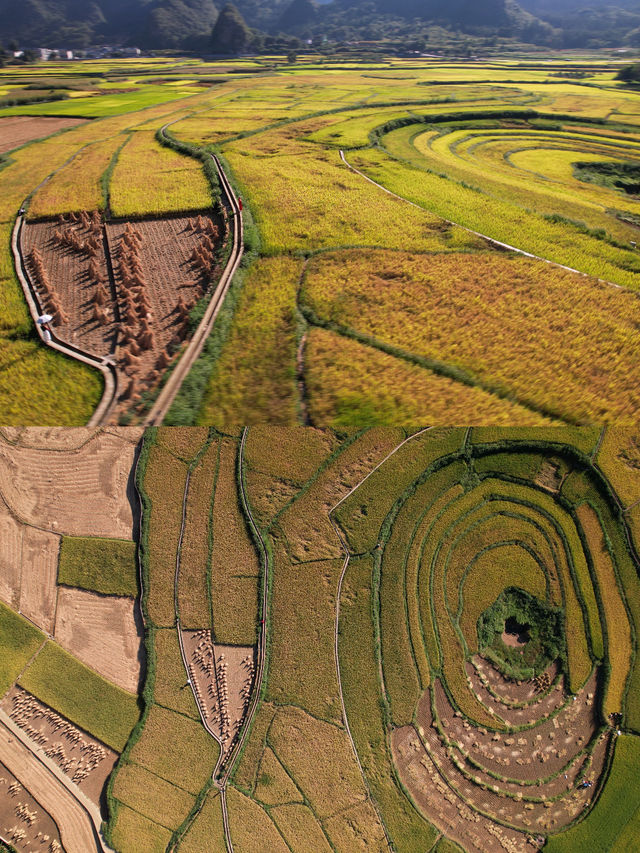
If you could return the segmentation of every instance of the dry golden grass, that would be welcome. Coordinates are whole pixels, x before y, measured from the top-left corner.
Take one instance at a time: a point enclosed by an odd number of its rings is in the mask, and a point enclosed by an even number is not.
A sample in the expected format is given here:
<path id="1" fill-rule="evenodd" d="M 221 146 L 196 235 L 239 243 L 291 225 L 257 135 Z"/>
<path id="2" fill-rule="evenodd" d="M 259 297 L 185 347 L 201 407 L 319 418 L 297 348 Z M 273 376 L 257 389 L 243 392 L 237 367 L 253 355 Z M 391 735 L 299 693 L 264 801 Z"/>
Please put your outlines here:
<path id="1" fill-rule="evenodd" d="M 245 472 L 246 488 L 250 505 L 255 519 L 260 527 L 267 528 L 275 516 L 297 493 L 298 487 L 286 481 L 248 468 Z"/>
<path id="2" fill-rule="evenodd" d="M 171 834 L 169 830 L 154 823 L 137 812 L 121 804 L 118 808 L 115 824 L 112 831 L 112 840 L 115 847 L 122 850 L 131 850 L 138 849 L 143 850 L 147 853 L 165 853 Z"/>
<path id="3" fill-rule="evenodd" d="M 219 748 L 217 742 L 206 732 L 201 723 L 154 704 L 149 713 L 141 736 L 130 752 L 130 759 L 171 783 L 195 795 L 199 792 L 210 777 L 216 764 Z"/>
<path id="4" fill-rule="evenodd" d="M 640 301 L 634 294 L 528 259 L 497 254 L 425 256 L 385 252 L 368 253 L 353 251 L 323 254 L 311 260 L 301 296 L 324 320 L 334 321 L 415 354 L 459 367 L 474 379 L 513 394 L 520 403 L 554 412 L 566 419 L 585 422 L 616 421 L 622 423 L 635 419 L 640 405 L 640 371 L 637 360 L 637 325 L 640 321 Z"/>
<path id="5" fill-rule="evenodd" d="M 148 522 L 149 566 L 149 587 L 146 591 L 148 616 L 155 625 L 170 626 L 175 623 L 174 602 L 174 585 L 177 551 L 182 518 L 182 505 L 188 467 L 157 443 L 151 448 L 144 483 L 144 487 L 151 501 L 152 506 Z"/>
<path id="6" fill-rule="evenodd" d="M 233 787 L 229 787 L 227 791 L 227 803 L 233 848 L 240 853 L 290 853 L 289 849 L 268 814 L 262 807 Z"/>
<path id="7" fill-rule="evenodd" d="M 328 836 L 338 850 L 366 853 L 382 853 L 390 848 L 379 818 L 373 806 L 367 801 L 338 814 L 334 815 L 326 820 L 324 825 Z"/>
<path id="8" fill-rule="evenodd" d="M 268 735 L 268 742 L 292 778 L 305 796 L 314 812 L 321 819 L 365 800 L 366 792 L 346 732 L 334 725 L 315 719 L 299 708 L 283 707 L 278 710 Z"/>
<path id="9" fill-rule="evenodd" d="M 255 426 L 249 430 L 245 448 L 244 461 L 254 470 L 297 485 L 301 486 L 309 479 L 322 463 L 338 447 L 338 441 L 330 429 L 302 428 L 282 428 L 271 426 Z"/>
<path id="10" fill-rule="evenodd" d="M 271 607 L 274 617 L 271 628 L 271 670 L 266 694 L 268 699 L 280 705 L 289 704 L 302 706 L 316 716 L 336 722 L 341 719 L 333 649 L 333 634 L 335 615 L 335 592 L 342 564 L 341 559 L 316 562 L 291 563 L 284 545 L 277 539 L 274 545 L 274 580 Z M 301 606 L 301 590 L 305 605 Z"/>
<path id="11" fill-rule="evenodd" d="M 134 809 L 155 823 L 172 830 L 178 827 L 190 812 L 195 800 L 194 796 L 171 784 L 158 776 L 135 764 L 128 764 L 120 768 L 115 778 L 112 795 L 118 800 Z"/>
<path id="12" fill-rule="evenodd" d="M 103 209 L 104 202 L 101 179 L 118 147 L 123 141 L 123 137 L 118 135 L 96 143 L 80 151 L 70 164 L 55 175 L 37 191 L 30 204 L 27 218 L 34 219 L 74 211 Z"/>
<path id="13" fill-rule="evenodd" d="M 309 807 L 302 804 L 287 804 L 271 809 L 270 814 L 293 853 L 307 853 L 312 850 L 316 853 L 331 853 L 331 848 L 322 830 L 321 824 L 317 821 Z"/>
<path id="14" fill-rule="evenodd" d="M 304 249 L 350 245 L 383 246 L 425 251 L 445 251 L 449 248 L 478 247 L 481 242 L 456 227 L 449 228 L 435 215 L 409 206 L 376 188 L 351 171 L 341 161 L 337 151 L 319 149 L 310 143 L 288 142 L 283 128 L 233 143 L 225 149 L 225 155 L 241 187 L 243 196 L 250 200 L 253 214 L 262 234 L 264 251 L 268 254 Z"/>
<path id="15" fill-rule="evenodd" d="M 164 447 L 175 456 L 188 463 L 192 461 L 207 441 L 208 431 L 206 427 L 189 428 L 179 427 L 159 427 L 157 431 L 157 443 Z"/>
<path id="16" fill-rule="evenodd" d="M 261 759 L 256 788 L 254 792 L 254 798 L 268 806 L 290 803 L 302 803 L 302 796 L 297 788 L 271 749 L 266 747 Z"/>
<path id="17" fill-rule="evenodd" d="M 234 425 L 261 423 L 295 425 L 297 421 L 297 392 L 295 379 L 296 339 L 296 294 L 298 281 L 302 268 L 302 261 L 288 257 L 260 258 L 247 273 L 229 337 L 210 377 L 199 421 L 225 428 Z"/>
<path id="18" fill-rule="evenodd" d="M 217 790 L 213 787 L 208 794 L 202 810 L 190 827 L 180 844 L 181 853 L 200 853 L 204 850 L 225 851 L 224 829 L 220 796 Z"/>
<path id="19" fill-rule="evenodd" d="M 621 501 L 623 506 L 630 506 L 640 500 L 640 431 L 637 426 L 626 429 L 618 427 L 607 427 L 596 458 L 597 463 L 608 479 Z"/>
<path id="20" fill-rule="evenodd" d="M 177 634 L 175 629 L 157 629 L 154 634 L 154 646 L 156 657 L 156 664 L 154 694 L 154 700 L 161 705 L 199 721 L 200 716 L 191 691 L 182 689 L 187 677 L 180 652 Z"/>
<path id="21" fill-rule="evenodd" d="M 275 706 L 264 701 L 259 708 L 233 777 L 234 783 L 244 790 L 253 791 L 265 742 L 266 735 L 276 710 Z"/>
<path id="22" fill-rule="evenodd" d="M 471 387 L 348 338 L 320 328 L 313 328 L 308 333 L 305 366 L 309 416 L 314 423 L 329 424 L 335 427 L 368 424 L 476 424 L 480 423 L 540 425 L 550 423 L 549 419 L 516 403 L 475 387 Z"/>
<path id="23" fill-rule="evenodd" d="M 204 454 L 191 474 L 181 552 L 179 581 L 178 586 L 178 603 L 181 623 L 181 627 L 197 629 L 209 627 L 211 622 L 211 610 L 207 582 L 206 568 L 209 557 L 209 524 L 215 479 L 218 463 L 218 443 L 213 442 Z"/>
<path id="24" fill-rule="evenodd" d="M 111 181 L 110 190 L 111 210 L 116 217 L 138 216 L 207 209 L 212 206 L 211 190 L 198 161 L 179 154 L 163 146 L 157 141 L 153 130 L 138 130 L 120 153 Z"/>

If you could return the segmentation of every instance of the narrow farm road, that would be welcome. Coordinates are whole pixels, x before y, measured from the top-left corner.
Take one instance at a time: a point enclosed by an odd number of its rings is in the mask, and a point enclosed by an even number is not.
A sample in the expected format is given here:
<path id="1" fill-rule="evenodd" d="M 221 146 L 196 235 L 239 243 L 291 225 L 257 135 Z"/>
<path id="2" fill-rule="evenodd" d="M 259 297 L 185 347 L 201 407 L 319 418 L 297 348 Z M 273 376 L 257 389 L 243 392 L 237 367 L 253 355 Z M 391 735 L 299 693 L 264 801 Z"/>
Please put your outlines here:
<path id="1" fill-rule="evenodd" d="M 230 219 L 232 234 L 232 249 L 227 263 L 202 319 L 192 338 L 175 368 L 164 385 L 144 423 L 145 426 L 155 426 L 162 423 L 178 392 L 186 376 L 201 352 L 217 318 L 232 280 L 243 254 L 243 219 L 240 204 L 223 170 L 219 160 L 215 155 L 210 155 L 216 166 L 227 207 L 231 214 Z M 168 125 L 165 125 L 161 130 L 164 137 Z"/>
<path id="2" fill-rule="evenodd" d="M 27 738 L 4 711 L 0 711 L 0 759 L 21 783 L 51 814 L 59 828 L 62 843 L 66 853 L 89 853 L 96 850 L 100 853 L 109 853 L 110 849 L 101 837 L 99 830 L 101 819 L 99 811 L 50 760 L 34 751 Z"/>

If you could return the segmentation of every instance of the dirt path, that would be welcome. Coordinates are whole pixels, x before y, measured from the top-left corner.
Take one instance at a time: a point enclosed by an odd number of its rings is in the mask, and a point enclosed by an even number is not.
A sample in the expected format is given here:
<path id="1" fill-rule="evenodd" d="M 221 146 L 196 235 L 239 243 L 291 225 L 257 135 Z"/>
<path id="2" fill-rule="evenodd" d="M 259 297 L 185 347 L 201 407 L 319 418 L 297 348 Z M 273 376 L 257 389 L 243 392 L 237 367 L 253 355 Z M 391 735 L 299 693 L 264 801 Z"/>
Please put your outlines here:
<path id="1" fill-rule="evenodd" d="M 21 732 L 4 713 L 0 711 L 0 759 L 20 782 L 47 810 L 55 820 L 59 828 L 65 853 L 91 853 L 96 850 L 106 853 L 110 850 L 100 836 L 96 828 L 101 820 L 98 810 L 72 793 L 66 785 L 59 771 L 54 771 L 46 765 L 43 759 L 33 754 L 23 741 Z M 96 811 L 92 817 L 91 810 Z"/>
<path id="2" fill-rule="evenodd" d="M 233 235 L 231 252 L 227 263 L 202 319 L 185 351 L 161 391 L 145 421 L 145 426 L 155 426 L 161 424 L 173 402 L 186 376 L 201 352 L 222 306 L 234 275 L 239 264 L 243 253 L 243 220 L 241 207 L 216 155 L 211 155 L 217 169 L 223 193 L 227 200 L 227 205 L 231 213 L 231 226 Z M 161 130 L 163 137 L 169 125 L 165 125 Z"/>

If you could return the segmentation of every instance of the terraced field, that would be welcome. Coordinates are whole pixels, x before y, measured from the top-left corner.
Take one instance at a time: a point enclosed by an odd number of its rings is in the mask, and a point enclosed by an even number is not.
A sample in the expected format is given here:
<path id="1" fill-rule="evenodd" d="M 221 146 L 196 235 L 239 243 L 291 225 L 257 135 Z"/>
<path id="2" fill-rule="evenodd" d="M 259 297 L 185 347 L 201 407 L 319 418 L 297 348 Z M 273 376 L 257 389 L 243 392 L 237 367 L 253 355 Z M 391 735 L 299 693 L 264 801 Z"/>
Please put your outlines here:
<path id="1" fill-rule="evenodd" d="M 384 63 L 318 64 L 308 58 L 291 66 L 271 66 L 268 76 L 257 63 L 186 63 L 158 59 L 158 77 L 149 81 L 150 63 L 117 63 L 98 81 L 92 62 L 72 70 L 84 88 L 71 100 L 29 105 L 35 116 L 85 115 L 87 122 L 12 151 L 0 175 L 3 229 L 7 238 L 18 209 L 28 197 L 28 228 L 47 228 L 41 220 L 97 209 L 103 217 L 156 218 L 165 224 L 216 207 L 217 189 L 210 153 L 216 153 L 244 201 L 244 262 L 234 277 L 209 339 L 167 416 L 167 422 L 230 425 L 256 422 L 348 425 L 362 423 L 572 424 L 632 423 L 638 412 L 636 358 L 640 261 L 637 252 L 640 95 L 614 79 L 617 66 L 581 58 L 578 79 L 559 79 L 545 62 L 473 63 L 394 59 Z M 0 383 L 0 422 L 87 422 L 100 397 L 100 376 L 36 345 L 9 254 L 0 263 L 4 363 Z M 183 318 L 157 307 L 158 321 L 146 318 L 159 346 L 141 367 L 130 352 L 117 419 L 143 418 L 181 340 L 173 326 L 199 321 L 205 303 L 189 289 L 181 300 Z M 200 273 L 185 229 L 171 235 L 148 275 L 172 280 L 172 305 Z M 92 318 L 91 288 L 87 282 L 85 301 L 67 303 L 54 325 L 64 340 L 108 336 L 99 357 L 110 360 L 115 329 Z M 398 340 L 392 330 L 410 323 L 415 311 L 421 336 Z M 41 390 L 45 366 L 55 383 L 58 408 Z M 542 369 L 531 394 L 524 393 L 522 380 L 542 359 Z M 25 107 L 0 111 L 6 122 L 23 116 Z M 334 300 L 329 317 L 317 310 L 318 302 Z M 444 329 L 448 346 L 430 331 Z M 13 389 L 24 389 L 20 410 Z M 425 282 L 424 269 L 434 270 L 434 281 Z M 173 257 L 181 258 L 179 276 L 173 270 Z M 468 343 L 482 342 L 481 357 Z"/>
<path id="2" fill-rule="evenodd" d="M 623 851 L 637 834 L 640 803 L 633 784 L 640 740 L 640 666 L 636 647 L 640 622 L 640 566 L 634 510 L 640 498 L 637 430 L 556 427 L 294 429 L 258 426 L 227 435 L 210 428 L 160 428 L 141 430 L 2 430 L 3 500 L 0 594 L 0 785 L 6 784 L 11 807 L 0 809 L 0 836 L 20 841 L 45 832 L 65 850 L 168 851 L 259 851 L 356 851 L 526 853 L 529 849 Z M 64 484 L 85 482 L 84 516 Z M 137 499 L 141 511 L 137 567 L 127 530 L 137 531 Z"/>

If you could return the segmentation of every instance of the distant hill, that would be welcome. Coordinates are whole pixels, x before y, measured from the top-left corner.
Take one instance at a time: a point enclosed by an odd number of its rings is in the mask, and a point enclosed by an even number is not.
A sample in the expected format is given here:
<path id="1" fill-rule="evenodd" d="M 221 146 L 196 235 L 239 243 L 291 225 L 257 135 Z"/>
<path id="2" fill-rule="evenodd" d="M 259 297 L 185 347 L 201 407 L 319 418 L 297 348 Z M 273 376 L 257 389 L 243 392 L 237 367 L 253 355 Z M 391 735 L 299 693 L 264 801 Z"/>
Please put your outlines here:
<path id="1" fill-rule="evenodd" d="M 0 0 L 0 39 L 5 45 L 12 41 L 28 46 L 65 46 L 79 48 L 105 41 L 115 41 L 151 48 L 168 48 L 184 46 L 200 37 L 209 37 L 218 13 L 214 0 L 88 0 Z"/>
<path id="2" fill-rule="evenodd" d="M 520 0 L 523 7 L 533 14 L 545 20 L 563 33 L 562 43 L 564 47 L 640 45 L 640 0 Z"/>
<path id="3" fill-rule="evenodd" d="M 575 0 L 413 0 L 245 0 L 236 0 L 237 9 L 249 26 L 264 33 L 293 35 L 303 38 L 328 37 L 332 41 L 375 40 L 390 36 L 402 42 L 424 42 L 424 30 L 431 25 L 449 32 L 467 33 L 483 37 L 514 38 L 524 42 L 560 46 L 595 46 L 599 44 L 640 43 L 640 0 L 592 0 L 591 4 Z M 38 46 L 82 48 L 90 44 L 114 42 L 152 49 L 192 49 L 204 52 L 212 48 L 211 35 L 224 0 L 0 0 L 0 40 L 5 46 L 14 41 L 21 46 Z M 219 32 L 214 43 L 217 50 L 221 46 Z M 221 33 L 232 32 L 233 27 L 224 26 Z"/>

